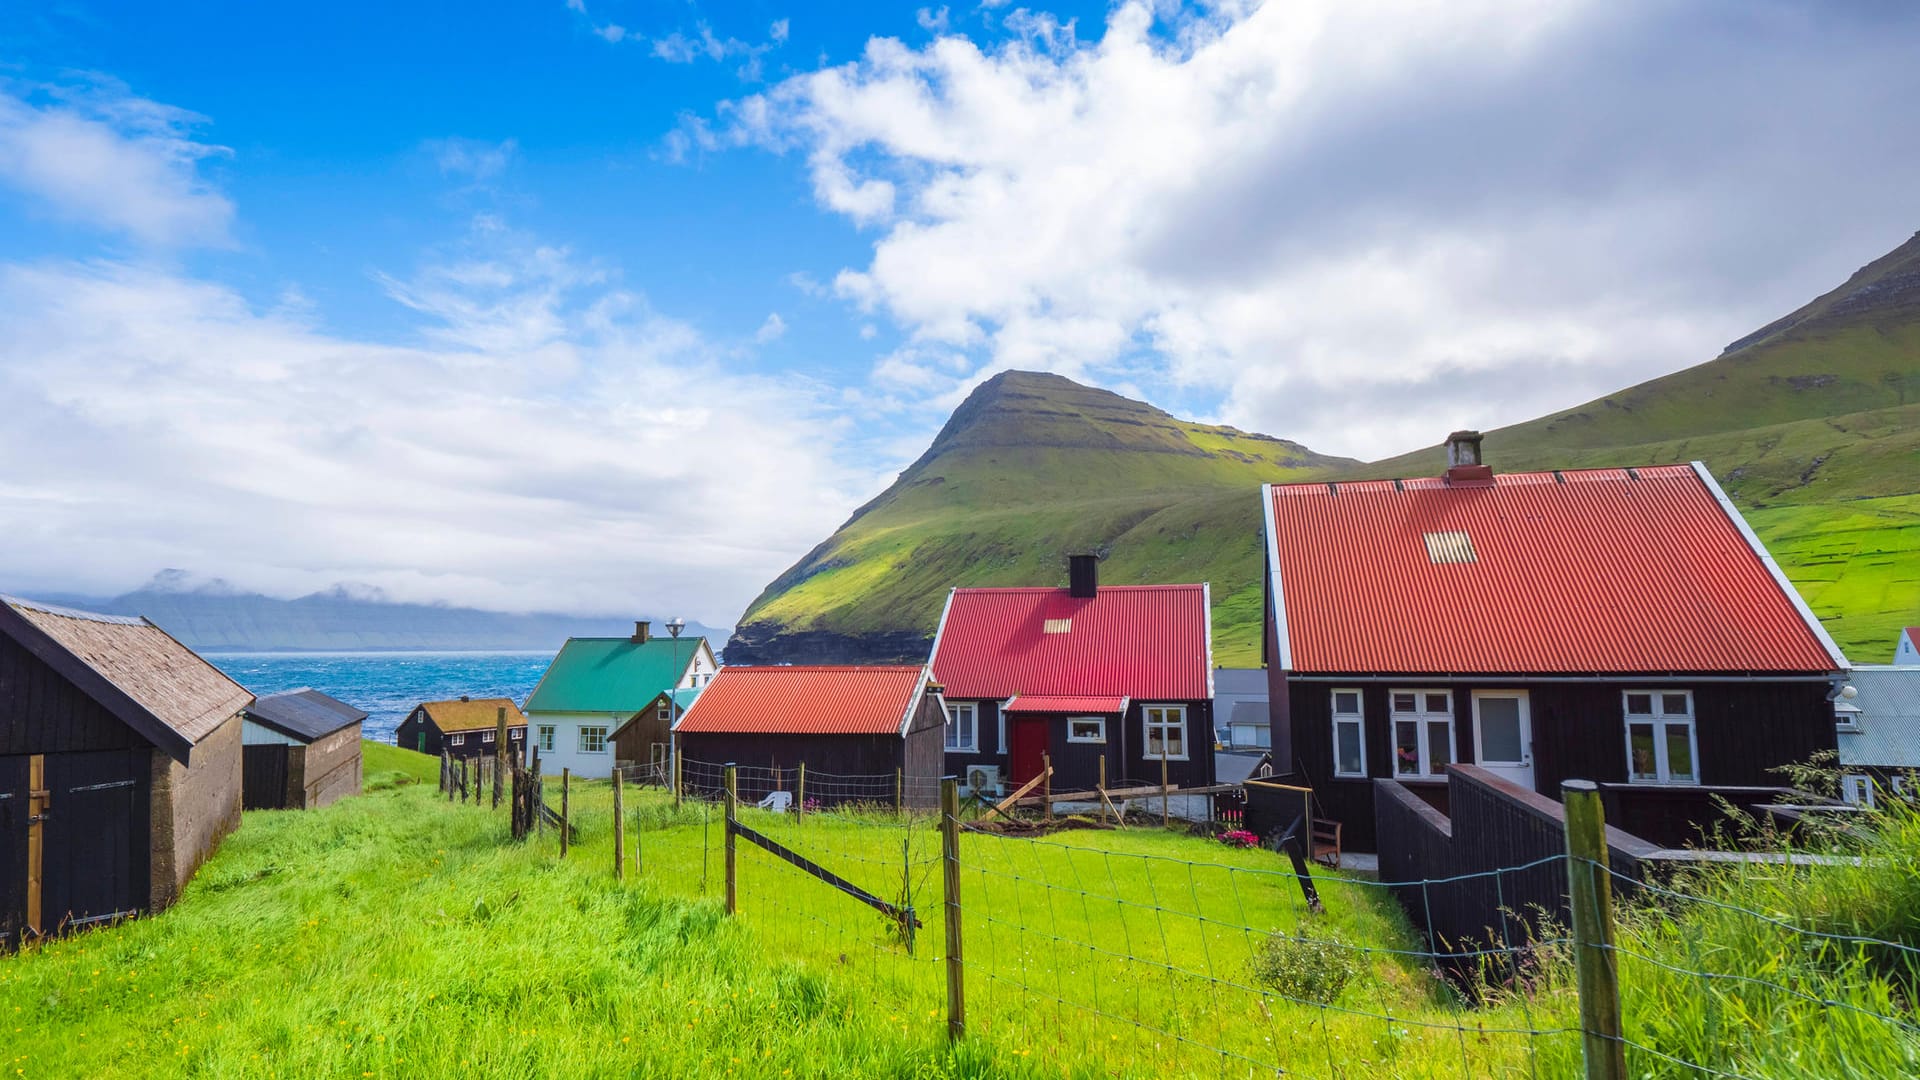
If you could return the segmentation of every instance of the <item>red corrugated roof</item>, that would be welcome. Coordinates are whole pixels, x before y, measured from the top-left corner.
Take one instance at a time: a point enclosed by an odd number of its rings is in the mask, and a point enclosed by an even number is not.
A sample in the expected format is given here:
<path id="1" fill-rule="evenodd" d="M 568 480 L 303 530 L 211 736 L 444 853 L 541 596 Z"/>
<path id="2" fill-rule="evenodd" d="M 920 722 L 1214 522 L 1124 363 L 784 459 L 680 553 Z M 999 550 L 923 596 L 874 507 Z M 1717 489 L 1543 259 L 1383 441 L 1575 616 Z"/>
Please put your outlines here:
<path id="1" fill-rule="evenodd" d="M 1021 694 L 1009 702 L 1003 710 L 1008 713 L 1065 713 L 1108 714 L 1119 713 L 1125 710 L 1128 699 L 1123 696 L 1055 696 Z"/>
<path id="2" fill-rule="evenodd" d="M 1017 694 L 1068 696 L 1127 696 L 1135 699 L 1184 700 L 1209 698 L 1210 650 L 1206 587 L 1201 585 L 1158 585 L 1150 586 L 1101 586 L 1093 598 L 1075 598 L 1062 588 L 960 588 L 953 591 L 934 650 L 932 669 L 950 698 L 1007 698 Z"/>
<path id="3" fill-rule="evenodd" d="M 1289 669 L 1304 672 L 1354 673 L 1822 672 L 1837 666 L 1827 647 L 1699 473 L 1686 465 L 1649 468 L 1501 474 L 1490 483 L 1450 487 L 1441 479 L 1274 485 L 1269 500 L 1270 559 L 1277 556 Z M 1473 562 L 1438 562 L 1429 549 L 1459 552 L 1458 539 L 1433 534 L 1466 534 Z"/>
<path id="4" fill-rule="evenodd" d="M 779 666 L 775 667 L 724 667 L 716 674 L 673 729 L 682 733 L 842 734 L 898 734 L 926 669 L 916 666 Z"/>

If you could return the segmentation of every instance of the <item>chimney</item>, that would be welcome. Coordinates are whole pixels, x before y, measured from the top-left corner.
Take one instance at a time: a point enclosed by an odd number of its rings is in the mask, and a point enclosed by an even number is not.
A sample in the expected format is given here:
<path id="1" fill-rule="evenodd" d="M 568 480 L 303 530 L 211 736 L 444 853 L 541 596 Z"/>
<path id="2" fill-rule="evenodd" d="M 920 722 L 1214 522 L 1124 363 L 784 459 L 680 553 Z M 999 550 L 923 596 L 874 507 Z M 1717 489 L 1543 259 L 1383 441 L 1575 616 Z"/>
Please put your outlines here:
<path id="1" fill-rule="evenodd" d="M 1098 584 L 1097 564 L 1100 556 L 1090 553 L 1081 553 L 1069 555 L 1069 592 L 1071 597 L 1090 599 L 1096 596 Z"/>
<path id="2" fill-rule="evenodd" d="M 1448 467 L 1444 475 L 1444 481 L 1449 486 L 1491 486 L 1494 472 L 1483 461 L 1481 432 L 1465 430 L 1451 433 L 1447 439 L 1447 457 Z"/>
<path id="3" fill-rule="evenodd" d="M 636 620 L 634 632 L 630 640 L 635 644 L 645 644 L 650 638 L 650 622 L 645 620 Z"/>
<path id="4" fill-rule="evenodd" d="M 471 699 L 469 695 L 462 695 L 459 700 L 464 703 L 469 702 Z"/>

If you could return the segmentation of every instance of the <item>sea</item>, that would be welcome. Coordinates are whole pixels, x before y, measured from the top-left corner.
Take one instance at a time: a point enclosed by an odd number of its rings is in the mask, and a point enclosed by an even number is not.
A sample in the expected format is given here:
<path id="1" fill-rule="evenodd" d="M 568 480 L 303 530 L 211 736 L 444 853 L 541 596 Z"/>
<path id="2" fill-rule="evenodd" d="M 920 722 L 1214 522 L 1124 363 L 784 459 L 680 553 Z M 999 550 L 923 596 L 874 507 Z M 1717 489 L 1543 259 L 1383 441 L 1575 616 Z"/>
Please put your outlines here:
<path id="1" fill-rule="evenodd" d="M 554 656 L 548 652 L 310 652 L 302 653 L 206 653 L 204 657 L 257 696 L 312 687 L 370 713 L 362 729 L 364 738 L 390 743 L 398 725 L 418 702 L 461 697 L 507 697 L 523 704 Z"/>

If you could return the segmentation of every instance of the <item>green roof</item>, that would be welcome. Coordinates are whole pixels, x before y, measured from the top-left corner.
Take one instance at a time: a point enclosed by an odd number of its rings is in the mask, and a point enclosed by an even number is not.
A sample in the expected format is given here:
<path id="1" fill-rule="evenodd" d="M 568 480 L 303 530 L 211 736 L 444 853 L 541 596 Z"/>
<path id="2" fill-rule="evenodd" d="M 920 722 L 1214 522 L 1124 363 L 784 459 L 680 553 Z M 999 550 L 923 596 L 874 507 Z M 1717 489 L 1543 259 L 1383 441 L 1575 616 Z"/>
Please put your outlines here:
<path id="1" fill-rule="evenodd" d="M 524 706 L 526 712 L 634 712 L 647 706 L 655 697 L 676 684 L 705 642 L 703 637 L 678 638 L 656 638 L 639 645 L 626 638 L 570 638 L 560 650 Z"/>

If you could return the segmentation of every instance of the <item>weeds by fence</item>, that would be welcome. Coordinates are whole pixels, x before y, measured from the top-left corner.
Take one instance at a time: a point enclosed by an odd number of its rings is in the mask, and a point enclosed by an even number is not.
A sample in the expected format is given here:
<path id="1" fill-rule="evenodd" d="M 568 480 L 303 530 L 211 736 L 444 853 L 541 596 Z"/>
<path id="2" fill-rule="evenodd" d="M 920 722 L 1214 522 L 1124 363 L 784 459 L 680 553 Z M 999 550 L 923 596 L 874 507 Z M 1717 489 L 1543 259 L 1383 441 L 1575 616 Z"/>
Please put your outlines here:
<path id="1" fill-rule="evenodd" d="M 1339 872 L 1313 875 L 1326 911 L 1311 911 L 1300 873 L 1270 850 L 1202 849 L 1181 830 L 1099 828 L 1081 818 L 1035 834 L 975 824 L 956 796 L 949 808 L 914 814 L 896 777 L 835 777 L 794 770 L 736 770 L 734 814 L 704 797 L 727 788 L 724 768 L 707 788 L 701 764 L 684 762 L 688 800 L 629 787 L 623 808 L 634 878 L 674 893 L 720 901 L 727 895 L 724 854 L 729 834 L 736 840 L 732 917 L 773 955 L 855 981 L 889 1026 L 956 1033 L 1009 1059 L 1054 1061 L 1071 1075 L 1530 1076 L 1771 1077 L 1920 1074 L 1920 1029 L 1911 1009 L 1920 973 L 1920 917 L 1908 916 L 1909 937 L 1838 921 L 1836 899 L 1811 916 L 1779 894 L 1771 904 L 1730 899 L 1727 875 L 1776 876 L 1781 891 L 1819 867 L 1712 865 L 1662 883 L 1577 852 L 1471 874 L 1386 884 Z M 1500 913 L 1481 941 L 1438 948 L 1406 921 L 1400 900 L 1462 891 L 1490 893 Z M 1508 898 L 1533 895 L 1543 874 L 1619 892 L 1619 909 L 1594 926 L 1568 927 L 1552 911 L 1520 911 Z M 583 841 L 615 871 L 599 784 L 575 791 L 574 819 L 588 829 Z M 757 810 L 749 794 L 786 789 L 803 808 L 818 784 L 828 795 L 806 813 Z M 1584 973 L 1595 959 L 1612 972 L 1612 1005 Z"/>

